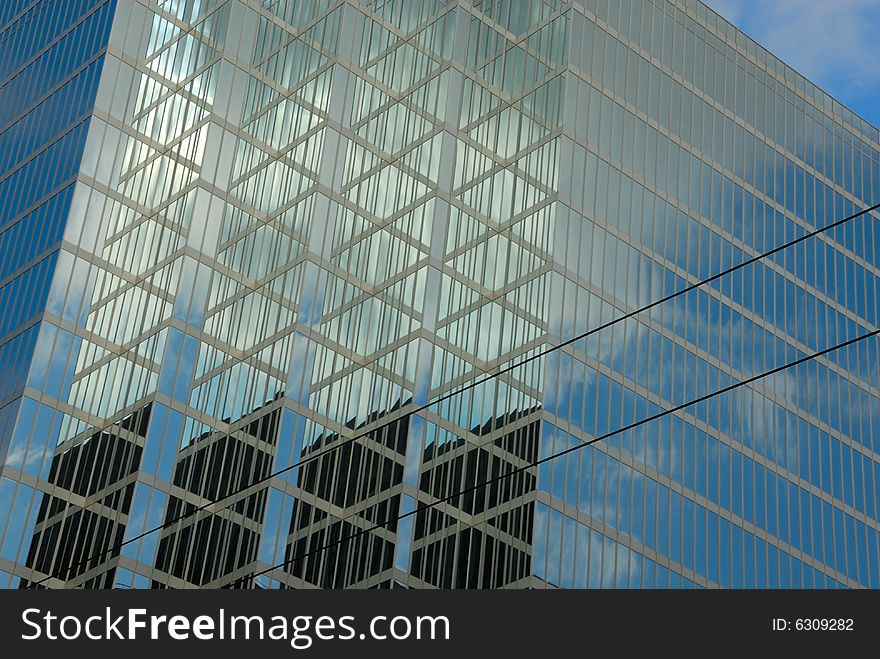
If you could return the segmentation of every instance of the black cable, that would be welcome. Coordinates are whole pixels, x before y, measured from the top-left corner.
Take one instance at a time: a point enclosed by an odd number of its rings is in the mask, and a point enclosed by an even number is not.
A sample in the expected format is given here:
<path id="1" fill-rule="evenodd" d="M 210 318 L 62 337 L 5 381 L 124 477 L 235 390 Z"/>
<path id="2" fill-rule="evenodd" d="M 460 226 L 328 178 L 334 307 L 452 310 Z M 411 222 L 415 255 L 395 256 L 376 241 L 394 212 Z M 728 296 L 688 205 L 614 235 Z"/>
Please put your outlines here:
<path id="1" fill-rule="evenodd" d="M 880 334 L 880 328 L 836 345 L 808 355 L 697 398 L 670 408 L 600 436 L 583 442 L 530 463 L 461 490 L 428 504 L 424 504 L 407 513 L 387 519 L 325 545 L 288 559 L 281 563 L 233 581 L 228 587 L 233 587 L 244 580 L 257 578 L 275 570 L 282 568 L 295 561 L 302 560 L 315 553 L 320 552 L 368 533 L 381 529 L 391 523 L 399 521 L 481 488 L 489 486 L 506 478 L 539 466 L 544 463 L 577 451 L 593 444 L 682 410 L 779 372 L 796 366 L 826 354 Z M 338 518 L 342 521 L 348 518 Z"/>
<path id="2" fill-rule="evenodd" d="M 509 366 L 493 372 L 489 371 L 484 376 L 465 386 L 448 392 L 424 404 L 352 437 L 332 444 L 325 449 L 311 454 L 295 463 L 261 478 L 229 494 L 200 505 L 185 513 L 89 557 L 46 576 L 30 585 L 37 586 L 54 577 L 62 578 L 64 574 L 89 562 L 103 557 L 145 537 L 173 525 L 228 499 L 237 496 L 249 489 L 270 481 L 274 478 L 321 458 L 333 451 L 374 434 L 417 413 L 424 411 L 437 404 L 473 389 L 491 380 L 547 355 L 559 349 L 575 343 L 612 326 L 695 290 L 703 286 L 811 238 L 827 232 L 861 216 L 880 209 L 880 202 L 818 229 L 812 231 L 763 253 L 754 256 L 696 283 L 687 286 L 638 309 L 634 310 L 550 347 Z"/>

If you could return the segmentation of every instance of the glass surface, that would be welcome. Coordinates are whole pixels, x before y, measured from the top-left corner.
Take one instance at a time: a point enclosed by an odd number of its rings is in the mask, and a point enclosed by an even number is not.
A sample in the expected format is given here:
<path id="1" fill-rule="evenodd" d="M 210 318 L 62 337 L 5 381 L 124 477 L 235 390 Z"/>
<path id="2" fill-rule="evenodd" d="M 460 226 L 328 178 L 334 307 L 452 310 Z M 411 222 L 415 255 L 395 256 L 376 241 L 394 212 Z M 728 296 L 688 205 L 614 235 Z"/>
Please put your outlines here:
<path id="1" fill-rule="evenodd" d="M 7 585 L 118 587 L 878 587 L 880 375 L 877 338 L 863 341 L 692 406 L 693 399 L 870 331 L 877 325 L 878 216 L 865 215 L 585 338 L 575 337 L 880 200 L 880 134 L 802 79 L 781 76 L 775 59 L 734 30 L 715 30 L 689 2 L 352 2 L 115 2 L 79 0 L 56 12 L 18 2 L 0 7 L 0 95 L 0 165 L 0 458 L 0 552 L 15 566 Z M 482 377 L 564 342 L 563 346 L 487 381 Z M 171 520 L 222 497 L 221 509 Z M 683 404 L 675 413 L 617 433 L 635 422 Z M 118 544 L 164 524 L 170 526 L 120 548 Z M 411 417 L 408 411 L 468 386 Z"/>

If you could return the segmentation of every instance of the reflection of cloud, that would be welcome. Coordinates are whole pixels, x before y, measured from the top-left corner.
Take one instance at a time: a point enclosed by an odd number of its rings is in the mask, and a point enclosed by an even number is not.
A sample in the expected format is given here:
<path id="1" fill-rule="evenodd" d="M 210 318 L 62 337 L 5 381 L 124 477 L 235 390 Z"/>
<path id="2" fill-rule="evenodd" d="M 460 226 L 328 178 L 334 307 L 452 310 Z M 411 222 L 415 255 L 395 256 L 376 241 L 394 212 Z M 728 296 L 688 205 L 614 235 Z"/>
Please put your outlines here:
<path id="1" fill-rule="evenodd" d="M 24 446 L 16 446 L 10 451 L 5 460 L 5 464 L 13 467 L 14 468 L 18 468 L 22 463 L 25 457 L 26 447 Z M 30 466 L 31 462 L 29 459 L 28 463 Z"/>
<path id="2" fill-rule="evenodd" d="M 772 400 L 761 394 L 759 390 L 776 395 L 796 403 L 795 396 L 797 381 L 793 373 L 782 371 L 761 379 L 754 388 L 750 386 L 742 387 L 734 391 L 735 399 L 733 418 L 734 428 L 740 427 L 744 436 L 738 438 L 764 456 L 782 458 L 784 463 L 784 442 L 789 430 L 788 425 L 789 416 L 783 408 Z"/>
<path id="3" fill-rule="evenodd" d="M 743 30 L 781 59 L 789 63 L 819 85 L 828 89 L 830 93 L 852 101 L 867 100 L 880 83 L 880 61 L 875 52 L 875 31 L 880 19 L 880 0 L 775 0 L 771 2 L 755 0 L 705 0 L 714 10 Z M 866 102 L 864 108 L 869 109 L 873 106 Z"/>
<path id="4" fill-rule="evenodd" d="M 563 515 L 559 511 L 548 509 L 543 503 L 535 506 L 534 575 L 557 587 L 624 588 L 641 583 L 642 560 L 639 554 L 599 532 Z"/>
<path id="5" fill-rule="evenodd" d="M 633 584 L 639 584 L 641 579 L 640 562 L 632 559 L 638 555 L 625 546 L 603 536 L 605 544 L 605 555 L 603 581 L 603 586 L 607 587 L 626 588 Z M 612 562 L 611 552 L 616 550 L 616 556 Z"/>

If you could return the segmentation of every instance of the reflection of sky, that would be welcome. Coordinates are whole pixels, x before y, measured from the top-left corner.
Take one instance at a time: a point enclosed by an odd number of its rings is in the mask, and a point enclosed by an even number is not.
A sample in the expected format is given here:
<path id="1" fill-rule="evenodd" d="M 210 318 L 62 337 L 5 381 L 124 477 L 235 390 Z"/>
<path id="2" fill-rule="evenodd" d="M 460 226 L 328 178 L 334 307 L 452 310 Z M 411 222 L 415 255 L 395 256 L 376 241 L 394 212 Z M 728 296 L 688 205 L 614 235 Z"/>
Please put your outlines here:
<path id="1" fill-rule="evenodd" d="M 535 528 L 533 569 L 536 576 L 555 586 L 567 588 L 609 588 L 694 587 L 694 584 L 624 545 L 540 503 L 535 507 Z"/>
<path id="2" fill-rule="evenodd" d="M 541 466 L 538 488 L 608 529 L 614 529 L 638 544 L 656 552 L 722 586 L 789 585 L 796 587 L 825 586 L 825 577 L 797 559 L 776 563 L 776 553 L 806 554 L 848 576 L 865 584 L 877 583 L 878 566 L 870 562 L 867 543 L 874 537 L 861 522 L 747 457 L 698 433 L 682 433 L 686 426 L 672 418 L 668 424 L 649 423 L 646 434 L 655 441 L 681 439 L 685 458 L 660 467 L 663 475 L 710 502 L 700 504 L 669 485 L 644 476 L 609 453 L 607 444 L 591 446 Z M 571 585 L 571 564 L 584 566 L 580 546 L 575 557 L 575 534 L 568 528 L 574 521 L 555 512 L 543 516 L 541 503 L 536 511 L 535 572 L 555 584 Z M 579 440 L 545 424 L 542 430 L 542 456 L 579 444 Z M 614 566 L 614 554 L 590 570 L 603 576 L 590 580 L 590 586 L 608 586 L 621 577 L 620 548 Z M 782 543 L 780 550 L 749 529 L 751 525 Z M 695 464 L 717 465 L 708 475 L 693 468 Z M 835 524 L 840 534 L 822 533 L 823 524 Z M 733 522 L 717 513 L 718 508 L 731 511 Z M 649 570 L 654 570 L 646 559 L 641 563 Z M 599 559 L 590 551 L 590 564 Z M 630 578 L 636 564 L 630 561 Z M 822 445 L 828 461 L 827 442 Z"/>
<path id="3" fill-rule="evenodd" d="M 629 388 L 638 385 L 656 394 L 669 403 L 678 405 L 801 356 L 804 352 L 780 349 L 776 337 L 760 331 L 742 318 L 707 313 L 704 318 L 681 300 L 694 297 L 696 293 L 681 297 L 647 314 L 655 324 L 651 328 L 635 320 L 609 328 L 591 337 L 586 344 L 587 355 L 630 379 Z M 857 386 L 817 360 L 762 380 L 725 396 L 711 406 L 698 406 L 694 411 L 698 417 L 766 456 L 785 462 L 784 452 L 771 444 L 781 441 L 785 429 L 796 426 L 796 418 L 785 406 L 808 410 L 814 418 L 871 449 L 871 439 L 861 425 L 851 423 L 851 419 L 880 421 L 880 401 L 865 389 L 876 381 L 876 373 L 866 371 L 867 383 Z M 563 353 L 550 356 L 551 372 L 559 374 L 559 381 L 550 377 L 546 390 L 547 409 L 599 436 L 636 417 L 630 411 L 638 409 L 633 393 L 581 361 Z M 710 348 L 725 345 L 727 350 L 709 349 L 708 354 L 733 370 L 733 377 L 693 351 L 674 343 L 656 331 L 657 323 L 683 337 L 704 337 L 698 342 Z M 857 356 L 876 364 L 877 341 L 870 342 L 840 359 L 841 365 L 857 364 Z M 607 315 L 594 313 L 586 326 L 597 326 Z M 664 368 L 658 368 L 653 360 L 661 360 Z"/>
<path id="4" fill-rule="evenodd" d="M 13 562 L 22 560 L 21 553 L 26 553 L 28 544 L 25 539 L 31 537 L 43 494 L 23 484 L 19 484 L 3 476 L 0 480 L 0 522 L 5 522 L 6 532 L 0 550 L 0 557 Z"/>
<path id="5" fill-rule="evenodd" d="M 870 428 L 880 422 L 880 402 L 871 390 L 876 386 L 877 341 L 873 341 L 774 375 L 686 411 L 690 420 L 671 416 L 604 441 L 602 448 L 586 448 L 579 458 L 558 459 L 542 467 L 538 487 L 623 533 L 637 532 L 626 524 L 637 508 L 636 483 L 646 479 L 603 452 L 616 449 L 750 523 L 855 580 L 857 563 L 861 566 L 858 578 L 868 584 L 867 549 L 856 555 L 855 519 L 786 480 L 801 479 L 872 519 L 877 511 L 862 487 L 862 473 L 871 473 L 872 462 L 859 443 L 872 450 Z M 803 296 L 797 324 L 792 325 L 789 307 L 770 319 L 808 344 L 780 340 L 759 312 L 754 322 L 700 291 L 681 296 L 632 320 L 616 325 L 575 344 L 574 349 L 600 363 L 599 368 L 563 351 L 548 357 L 547 411 L 596 437 L 660 410 L 644 398 L 647 389 L 669 405 L 678 405 L 858 333 L 826 310 L 806 317 Z M 565 339 L 623 314 L 596 296 L 557 277 L 553 289 L 558 299 L 551 306 L 550 330 Z M 645 304 L 638 292 L 651 290 L 651 299 L 681 288 L 683 281 L 654 289 L 649 280 L 610 267 L 608 240 L 601 240 L 604 250 L 593 249 L 578 265 L 600 263 L 583 277 L 631 309 Z M 681 514 L 682 506 L 694 508 L 693 502 L 652 481 L 653 494 L 646 493 L 644 500 L 653 502 L 664 491 L 656 515 Z M 704 561 L 697 573 L 708 575 L 704 556 L 684 557 L 685 548 L 659 537 L 645 544 L 690 566 L 695 559 Z M 798 525 L 811 514 L 840 530 L 824 538 L 801 534 Z M 553 426 L 546 426 L 542 438 L 542 457 L 582 441 L 574 437 L 553 443 Z M 734 572 L 722 578 L 722 585 L 754 583 L 760 567 L 753 561 L 750 573 Z M 734 297 L 741 300 L 756 271 L 767 272 L 763 265 L 742 270 Z M 754 554 L 757 539 L 731 526 L 727 530 Z M 785 470 L 781 478 L 751 458 L 751 451 Z M 838 542 L 837 534 L 849 537 L 847 551 L 828 549 L 826 541 Z M 862 381 L 861 388 L 833 371 L 837 365 Z M 672 342 L 659 331 L 661 327 L 691 345 L 687 348 Z M 855 441 L 855 450 L 826 431 L 827 427 Z M 630 379 L 626 387 L 609 377 L 607 368 Z M 682 521 L 658 518 L 657 523 L 681 529 Z M 809 421 L 790 412 L 789 407 L 807 411 L 813 418 Z M 711 437 L 720 430 L 735 449 Z M 695 421 L 708 423 L 716 431 L 706 434 Z M 719 285 L 715 290 L 730 295 L 730 285 Z M 801 500 L 805 513 L 789 504 Z M 731 376 L 718 366 L 717 361 L 734 372 Z M 684 538 L 693 538 L 693 529 L 684 531 Z M 700 515 L 716 515 L 700 507 Z M 642 386 L 641 396 L 630 390 Z M 655 274 L 642 267 L 635 272 Z M 588 223 L 573 213 L 576 222 Z"/>

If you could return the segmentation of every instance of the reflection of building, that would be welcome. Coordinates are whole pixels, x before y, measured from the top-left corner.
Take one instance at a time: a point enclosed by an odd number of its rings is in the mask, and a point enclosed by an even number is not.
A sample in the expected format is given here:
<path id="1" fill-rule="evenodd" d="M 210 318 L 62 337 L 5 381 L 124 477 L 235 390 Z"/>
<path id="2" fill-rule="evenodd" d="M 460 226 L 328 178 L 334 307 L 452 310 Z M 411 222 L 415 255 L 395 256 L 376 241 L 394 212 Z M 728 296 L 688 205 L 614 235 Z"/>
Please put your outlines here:
<path id="1" fill-rule="evenodd" d="M 535 469 L 527 467 L 537 459 L 540 437 L 540 407 L 523 413 L 511 413 L 471 429 L 473 436 L 470 442 L 460 438 L 443 443 L 432 443 L 425 448 L 419 488 L 447 505 L 418 512 L 415 518 L 410 574 L 426 585 L 445 588 L 495 588 L 530 585 L 532 534 L 536 493 Z M 485 487 L 473 487 L 484 482 L 491 483 Z M 498 479 L 502 474 L 512 474 L 506 479 Z"/>
<path id="2" fill-rule="evenodd" d="M 214 513 L 210 511 L 174 522 L 196 507 L 185 498 L 171 495 L 165 513 L 164 522 L 169 524 L 169 531 L 161 531 L 155 562 L 154 587 L 166 585 L 181 586 L 188 584 L 218 586 L 237 579 L 242 568 L 252 567 L 256 557 L 262 520 L 265 513 L 265 489 L 259 489 L 246 496 L 239 496 L 226 507 Z M 277 433 L 278 408 L 253 420 L 243 417 L 237 431 L 226 433 L 203 433 L 178 451 L 172 482 L 192 499 L 214 501 L 244 489 L 257 480 L 266 478 L 271 472 L 272 455 Z"/>
<path id="3" fill-rule="evenodd" d="M 877 220 L 865 217 L 410 416 L 409 410 L 701 278 L 880 199 L 880 134 L 693 0 L 465 2 L 234 0 L 86 0 L 75 17 L 46 3 L 10 2 L 0 13 L 0 217 L 0 586 L 265 587 L 880 586 L 878 564 L 880 382 L 876 341 L 865 342 L 531 469 L 526 465 L 653 413 L 876 327 Z M 514 477 L 455 496 L 486 478 L 521 468 Z M 376 524 L 436 501 L 435 507 L 376 529 Z"/>
<path id="4" fill-rule="evenodd" d="M 287 570 L 295 578 L 294 585 L 308 585 L 328 588 L 389 585 L 382 575 L 391 569 L 395 548 L 394 536 L 398 524 L 389 522 L 387 530 L 371 528 L 382 521 L 395 519 L 400 513 L 401 491 L 407 443 L 407 422 L 395 422 L 355 443 L 341 443 L 339 433 L 321 434 L 302 455 L 320 452 L 324 455 L 298 469 L 297 484 L 303 495 L 293 502 L 285 557 Z M 366 423 L 386 420 L 384 414 L 371 414 Z M 347 426 L 358 435 L 365 431 L 365 424 Z M 334 511 L 349 510 L 343 519 Z M 323 453 L 335 444 L 339 445 L 336 451 Z"/>
<path id="5" fill-rule="evenodd" d="M 530 535 L 535 494 L 534 473 L 520 473 L 506 481 L 455 496 L 471 484 L 481 482 L 536 459 L 540 421 L 517 422 L 533 415 L 508 415 L 507 423 L 500 419 L 472 429 L 479 445 L 458 438 L 444 443 L 432 442 L 425 447 L 418 481 L 420 491 L 446 504 L 441 507 L 417 513 L 414 518 L 408 586 L 501 587 L 528 576 Z M 393 587 L 403 585 L 397 580 L 382 579 L 382 574 L 392 568 L 395 551 L 394 537 L 373 525 L 402 515 L 401 494 L 408 438 L 406 424 L 394 423 L 362 443 L 344 444 L 338 450 L 304 466 L 299 473 L 298 484 L 305 495 L 295 501 L 287 551 L 288 570 L 301 584 L 325 587 Z M 311 450 L 322 450 L 340 440 L 338 434 L 315 441 Z M 347 522 L 332 514 L 334 507 L 353 511 Z M 400 530 L 397 522 L 386 526 L 391 535 Z M 328 551 L 314 550 L 332 544 Z"/>

